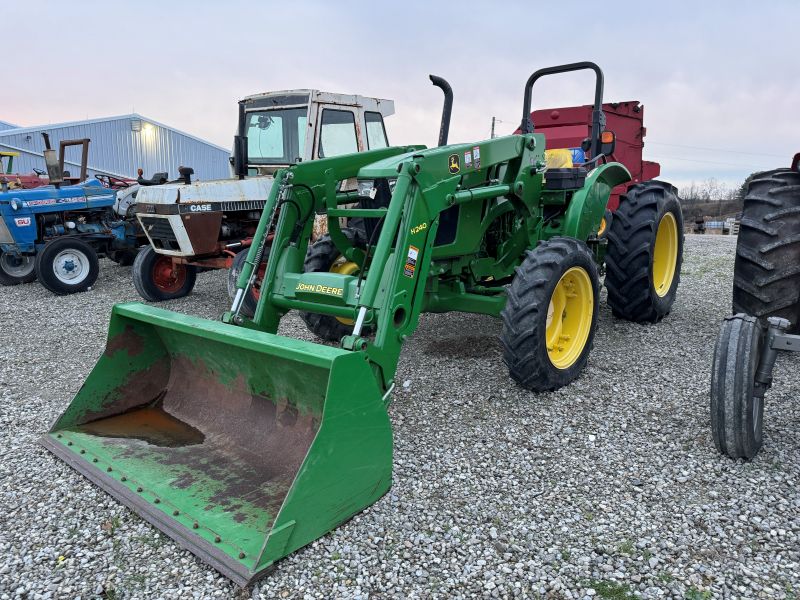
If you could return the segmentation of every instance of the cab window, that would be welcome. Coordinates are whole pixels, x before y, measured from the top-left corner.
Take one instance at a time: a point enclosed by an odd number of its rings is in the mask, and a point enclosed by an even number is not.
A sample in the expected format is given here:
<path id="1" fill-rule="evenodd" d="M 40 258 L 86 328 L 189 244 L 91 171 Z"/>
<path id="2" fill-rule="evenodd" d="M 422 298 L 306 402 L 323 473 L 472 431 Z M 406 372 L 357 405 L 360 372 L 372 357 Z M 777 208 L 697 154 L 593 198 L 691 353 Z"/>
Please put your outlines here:
<path id="1" fill-rule="evenodd" d="M 388 142 L 381 113 L 367 111 L 365 115 L 367 139 L 368 149 L 379 149 L 388 147 Z"/>
<path id="2" fill-rule="evenodd" d="M 305 142 L 305 130 L 307 126 L 307 108 L 300 109 L 282 109 L 276 110 L 247 112 L 248 164 L 293 164 L 303 157 Z"/>
<path id="3" fill-rule="evenodd" d="M 358 147 L 354 113 L 342 110 L 323 109 L 322 114 L 320 140 L 318 154 L 320 158 L 329 157 L 358 152 Z"/>

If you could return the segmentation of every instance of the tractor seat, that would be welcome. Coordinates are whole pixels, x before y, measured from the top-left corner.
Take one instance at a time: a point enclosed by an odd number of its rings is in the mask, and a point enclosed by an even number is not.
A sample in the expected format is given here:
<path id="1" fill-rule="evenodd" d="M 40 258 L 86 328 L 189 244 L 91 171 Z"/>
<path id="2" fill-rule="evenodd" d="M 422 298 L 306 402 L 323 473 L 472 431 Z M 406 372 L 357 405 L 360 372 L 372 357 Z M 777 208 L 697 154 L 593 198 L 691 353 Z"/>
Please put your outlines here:
<path id="1" fill-rule="evenodd" d="M 157 172 L 149 179 L 145 179 L 140 175 L 137 179 L 137 184 L 144 186 L 160 185 L 166 183 L 168 179 L 168 172 Z"/>

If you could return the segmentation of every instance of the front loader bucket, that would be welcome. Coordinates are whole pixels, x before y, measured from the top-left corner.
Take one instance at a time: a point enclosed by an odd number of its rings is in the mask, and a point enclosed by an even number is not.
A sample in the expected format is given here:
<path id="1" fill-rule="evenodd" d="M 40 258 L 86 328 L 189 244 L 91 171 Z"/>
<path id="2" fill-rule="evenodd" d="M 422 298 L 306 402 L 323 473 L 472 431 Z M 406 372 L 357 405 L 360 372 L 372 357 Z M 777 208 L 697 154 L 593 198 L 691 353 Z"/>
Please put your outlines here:
<path id="1" fill-rule="evenodd" d="M 381 497 L 391 485 L 392 441 L 390 424 L 373 372 L 362 354 L 169 312 L 140 304 L 122 304 L 113 308 L 107 347 L 79 393 L 41 442 L 52 452 L 192 552 L 243 587 L 264 573 L 274 562 L 326 533 Z"/>

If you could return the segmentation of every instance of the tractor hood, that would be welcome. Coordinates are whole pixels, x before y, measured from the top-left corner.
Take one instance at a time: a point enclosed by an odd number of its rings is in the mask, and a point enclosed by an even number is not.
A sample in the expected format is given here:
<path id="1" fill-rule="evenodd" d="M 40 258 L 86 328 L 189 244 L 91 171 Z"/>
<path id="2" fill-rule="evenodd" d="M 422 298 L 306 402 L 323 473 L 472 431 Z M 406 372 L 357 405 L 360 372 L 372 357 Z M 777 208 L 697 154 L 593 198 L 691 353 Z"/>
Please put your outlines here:
<path id="1" fill-rule="evenodd" d="M 139 190 L 137 196 L 137 212 L 144 212 L 142 205 L 206 204 L 211 203 L 215 204 L 219 203 L 225 205 L 256 201 L 264 202 L 273 184 L 273 177 L 254 177 L 242 180 L 231 179 L 206 181 L 188 184 L 180 183 L 173 183 L 154 186 L 142 186 Z"/>
<path id="2" fill-rule="evenodd" d="M 415 155 L 420 154 L 424 147 L 421 147 L 413 151 L 383 159 L 370 164 L 360 169 L 358 175 L 358 179 L 395 178 L 397 175 L 397 170 L 399 165 Z"/>

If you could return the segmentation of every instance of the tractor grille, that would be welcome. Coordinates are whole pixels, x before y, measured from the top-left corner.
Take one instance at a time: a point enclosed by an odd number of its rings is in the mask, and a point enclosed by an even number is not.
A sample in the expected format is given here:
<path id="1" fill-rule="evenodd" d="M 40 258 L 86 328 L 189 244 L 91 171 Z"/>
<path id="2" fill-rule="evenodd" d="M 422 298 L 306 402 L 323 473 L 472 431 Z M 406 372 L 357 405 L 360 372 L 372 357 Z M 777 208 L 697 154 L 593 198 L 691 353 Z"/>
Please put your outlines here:
<path id="1" fill-rule="evenodd" d="M 263 210 L 267 200 L 248 200 L 246 201 L 232 201 L 220 203 L 219 210 L 225 212 L 244 211 Z"/>
<path id="2" fill-rule="evenodd" d="M 0 243 L 10 244 L 14 243 L 14 239 L 9 230 L 4 220 L 2 215 L 0 215 Z"/>
<path id="3" fill-rule="evenodd" d="M 151 239 L 154 248 L 166 250 L 179 250 L 180 246 L 174 232 L 168 219 L 155 217 L 141 217 L 140 220 L 145 230 Z"/>
<path id="4" fill-rule="evenodd" d="M 152 239 L 156 238 L 171 241 L 178 241 L 168 220 L 169 219 L 149 217 L 142 217 L 141 220 L 143 226 Z"/>

